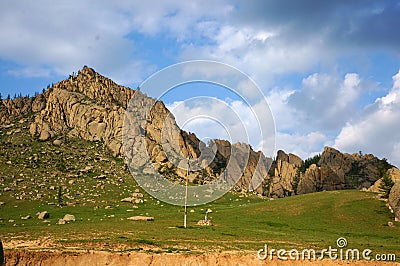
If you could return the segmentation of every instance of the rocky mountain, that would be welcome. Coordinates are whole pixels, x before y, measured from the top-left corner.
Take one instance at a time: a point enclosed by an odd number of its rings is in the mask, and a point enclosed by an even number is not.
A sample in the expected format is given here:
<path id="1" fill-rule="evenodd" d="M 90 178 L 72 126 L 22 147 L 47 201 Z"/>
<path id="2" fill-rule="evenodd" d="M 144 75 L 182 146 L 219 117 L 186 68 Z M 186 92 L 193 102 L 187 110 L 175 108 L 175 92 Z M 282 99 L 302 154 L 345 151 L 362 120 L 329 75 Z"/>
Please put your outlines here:
<path id="1" fill-rule="evenodd" d="M 29 114 L 34 114 L 34 121 L 30 124 L 29 132 L 33 138 L 43 141 L 51 141 L 67 138 L 76 138 L 103 143 L 104 147 L 112 156 L 121 157 L 125 155 L 139 169 L 150 172 L 155 170 L 172 180 L 178 182 L 183 181 L 186 175 L 183 158 L 191 157 L 194 162 L 190 167 L 189 179 L 194 184 L 205 184 L 219 177 L 235 184 L 235 190 L 245 192 L 252 191 L 268 197 L 282 197 L 325 190 L 368 188 L 377 181 L 379 172 L 382 167 L 390 168 L 386 162 L 370 154 L 363 155 L 342 153 L 327 146 L 320 156 L 310 163 L 293 154 L 287 154 L 283 151 L 278 151 L 276 158 L 266 158 L 264 154 L 253 150 L 249 145 L 241 143 L 232 144 L 224 140 L 215 140 L 207 144 L 200 141 L 195 134 L 186 132 L 179 128 L 173 116 L 161 101 L 157 101 L 138 91 L 119 85 L 88 67 L 84 67 L 77 74 L 55 84 L 45 92 L 33 98 L 17 98 L 13 100 L 1 100 L 0 105 L 0 124 L 6 124 Z M 133 130 L 124 138 L 129 148 L 124 150 L 123 142 L 124 134 L 124 124 L 128 123 Z M 144 156 L 141 150 L 145 150 L 148 155 Z M 131 115 L 125 116 L 127 109 Z M 135 101 L 129 102 L 133 96 Z M 244 173 L 238 176 L 234 173 Z"/>

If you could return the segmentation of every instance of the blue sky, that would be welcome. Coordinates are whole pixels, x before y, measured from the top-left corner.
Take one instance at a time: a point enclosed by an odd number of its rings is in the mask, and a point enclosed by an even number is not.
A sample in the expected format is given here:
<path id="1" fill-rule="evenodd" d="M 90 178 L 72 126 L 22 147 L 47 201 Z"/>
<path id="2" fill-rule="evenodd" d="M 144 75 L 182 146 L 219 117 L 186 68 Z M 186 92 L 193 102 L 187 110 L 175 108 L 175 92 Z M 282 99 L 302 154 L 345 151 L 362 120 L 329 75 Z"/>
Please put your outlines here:
<path id="1" fill-rule="evenodd" d="M 33 94 L 50 84 L 65 78 L 87 65 L 119 83 L 134 88 L 155 72 L 174 63 L 195 59 L 220 61 L 236 67 L 251 77 L 258 85 L 266 97 L 275 119 L 276 129 L 276 147 L 299 155 L 304 158 L 322 151 L 324 145 L 333 146 L 345 152 L 373 153 L 380 157 L 388 158 L 390 162 L 400 166 L 400 36 L 398 28 L 400 24 L 400 1 L 351 0 L 347 1 L 290 0 L 270 1 L 97 1 L 17 1 L 3 0 L 0 5 L 0 92 L 4 99 L 7 94 Z M 200 86 L 192 85 L 174 96 L 165 99 L 167 106 L 172 107 L 192 95 L 194 90 L 200 90 Z M 204 88 L 203 93 L 224 100 L 236 108 L 253 108 L 257 105 L 242 106 L 222 92 Z M 185 117 L 201 114 L 201 108 L 192 109 L 184 105 Z M 190 130 L 202 132 L 205 126 L 195 122 Z M 211 127 L 203 137 L 220 136 Z M 180 112 L 173 112 L 179 121 Z M 250 143 L 257 148 L 259 143 Z"/>

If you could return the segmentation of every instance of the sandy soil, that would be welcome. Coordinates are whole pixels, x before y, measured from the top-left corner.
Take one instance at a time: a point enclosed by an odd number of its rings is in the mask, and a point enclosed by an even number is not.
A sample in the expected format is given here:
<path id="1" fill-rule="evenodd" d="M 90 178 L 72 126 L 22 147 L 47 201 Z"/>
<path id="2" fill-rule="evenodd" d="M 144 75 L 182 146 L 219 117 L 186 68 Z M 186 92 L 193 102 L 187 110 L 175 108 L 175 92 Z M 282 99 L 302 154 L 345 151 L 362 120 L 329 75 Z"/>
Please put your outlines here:
<path id="1" fill-rule="evenodd" d="M 261 260 L 257 258 L 256 254 L 241 254 L 229 252 L 201 254 L 191 254 L 163 253 L 159 254 L 140 252 L 108 252 L 96 250 L 88 250 L 81 247 L 67 247 L 56 244 L 48 238 L 44 238 L 40 240 L 30 241 L 14 239 L 4 242 L 6 265 L 26 265 L 83 266 L 91 265 L 130 266 L 145 266 L 149 265 L 154 266 L 201 266 L 216 265 L 221 266 L 230 265 L 274 265 L 278 266 L 283 265 L 308 265 L 312 266 L 317 265 L 367 265 L 400 265 L 399 261 L 396 263 L 369 261 L 334 261 L 330 260 L 316 261 L 282 261 L 275 258 L 274 260 Z"/>
<path id="2" fill-rule="evenodd" d="M 400 263 L 396 263 L 365 261 L 333 261 L 329 260 L 317 261 L 290 261 L 268 260 L 262 261 L 255 256 L 249 255 L 227 254 L 222 253 L 218 254 L 190 255 L 176 254 L 150 254 L 137 252 L 129 253 L 115 253 L 96 251 L 90 251 L 86 253 L 64 252 L 35 251 L 5 250 L 6 265 L 33 265 L 76 266 L 99 265 L 106 265 L 115 266 L 119 265 L 136 266 L 145 266 L 149 265 L 156 266 L 193 266 L 219 265 L 223 266 L 228 265 L 284 265 L 313 265 L 360 265 L 400 265 Z"/>

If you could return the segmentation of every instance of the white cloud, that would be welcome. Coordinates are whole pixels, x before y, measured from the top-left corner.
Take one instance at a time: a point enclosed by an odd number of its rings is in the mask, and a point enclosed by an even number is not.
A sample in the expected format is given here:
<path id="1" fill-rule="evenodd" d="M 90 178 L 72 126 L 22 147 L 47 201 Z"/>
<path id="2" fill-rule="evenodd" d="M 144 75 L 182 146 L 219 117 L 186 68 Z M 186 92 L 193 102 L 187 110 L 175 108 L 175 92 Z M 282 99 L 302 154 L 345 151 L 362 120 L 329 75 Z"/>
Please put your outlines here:
<path id="1" fill-rule="evenodd" d="M 400 167 L 400 122 L 400 70 L 393 78 L 393 86 L 389 93 L 385 96 L 376 100 L 374 104 L 366 108 L 365 112 L 357 121 L 347 123 L 336 138 L 334 146 L 345 151 L 352 152 L 361 150 L 365 153 L 373 153 L 381 157 L 386 157 L 391 162 Z"/>
<path id="2" fill-rule="evenodd" d="M 78 4 L 70 1 L 47 2 L 17 1 L 2 1 L 0 5 L 0 39 L 5 40 L 0 43 L 0 58 L 12 61 L 21 66 L 8 71 L 11 74 L 30 77 L 47 76 L 51 74 L 58 74 L 65 75 L 79 69 L 84 65 L 95 67 L 99 71 L 107 74 L 117 81 L 121 82 L 142 80 L 144 75 L 148 74 L 150 64 L 140 57 L 134 58 L 133 54 L 138 54 L 134 41 L 130 40 L 125 37 L 131 30 L 132 26 L 126 13 L 120 12 L 117 7 L 108 2 L 87 1 Z"/>
<path id="3" fill-rule="evenodd" d="M 142 78 L 156 68 L 145 57 L 146 53 L 155 53 L 150 46 L 146 51 L 138 50 L 137 43 L 142 42 L 135 34 L 139 33 L 156 41 L 161 37 L 170 42 L 176 51 L 170 53 L 179 56 L 171 60 L 186 59 L 207 59 L 222 60 L 250 73 L 263 88 L 271 83 L 275 75 L 306 71 L 323 62 L 334 62 L 330 59 L 347 51 L 354 46 L 350 37 L 377 39 L 364 32 L 366 22 L 373 21 L 371 17 L 384 24 L 391 19 L 398 20 L 395 9 L 388 4 L 366 4 L 352 3 L 344 7 L 340 4 L 333 3 L 321 5 L 313 2 L 313 8 L 306 8 L 310 3 L 306 2 L 298 5 L 296 9 L 304 11 L 304 16 L 295 15 L 285 6 L 290 4 L 285 2 L 273 3 L 261 1 L 254 1 L 247 3 L 227 1 L 160 1 L 87 1 L 78 3 L 71 1 L 15 1 L 5 0 L 0 3 L 0 38 L 5 41 L 0 43 L 0 57 L 17 63 L 23 67 L 48 68 L 51 73 L 65 74 L 76 70 L 87 64 L 124 83 L 137 77 Z M 387 34 L 392 44 L 399 40 L 396 34 L 389 35 L 391 27 L 381 27 L 388 31 L 372 32 L 376 34 Z M 355 18 L 347 15 L 353 13 L 357 10 Z M 355 26 L 350 32 L 347 24 Z M 321 23 L 321 27 L 315 27 L 317 21 Z"/>
<path id="4" fill-rule="evenodd" d="M 289 106 L 287 102 L 289 98 L 294 92 L 293 90 L 275 88 L 266 95 L 267 101 L 270 107 L 275 120 L 276 127 L 278 131 L 291 130 L 297 127 L 299 120 L 295 110 Z"/>
<path id="5" fill-rule="evenodd" d="M 7 73 L 16 77 L 48 77 L 51 75 L 51 71 L 48 69 L 42 68 L 28 67 L 24 67 L 24 68 L 12 70 L 8 70 Z"/>
<path id="6" fill-rule="evenodd" d="M 298 115 L 302 120 L 302 130 L 324 130 L 333 131 L 340 130 L 343 125 L 348 121 L 354 118 L 358 111 L 357 103 L 363 93 L 368 92 L 364 89 L 364 85 L 367 89 L 366 82 L 362 82 L 357 73 L 347 73 L 343 79 L 335 75 L 315 73 L 302 80 L 302 88 L 293 93 L 288 100 L 289 106 L 295 109 Z"/>
<path id="7" fill-rule="evenodd" d="M 221 60 L 237 67 L 250 74 L 258 82 L 264 87 L 268 85 L 272 78 L 277 75 L 289 72 L 298 72 L 305 71 L 324 58 L 330 58 L 332 54 L 323 52 L 323 44 L 319 41 L 311 40 L 304 43 L 300 40 L 296 44 L 292 43 L 287 43 L 280 39 L 279 32 L 269 31 L 248 27 L 241 28 L 237 26 L 225 25 L 212 31 L 214 35 L 207 35 L 211 42 L 201 45 L 190 43 L 183 45 L 180 58 L 186 60 L 203 58 L 214 60 Z"/>
<path id="8" fill-rule="evenodd" d="M 327 136 L 321 132 L 311 132 L 307 134 L 302 135 L 295 133 L 291 134 L 279 132 L 277 132 L 277 148 L 283 150 L 288 153 L 292 153 L 300 156 L 303 160 L 322 152 L 321 148 L 325 145 L 329 145 L 329 140 Z"/>
<path id="9" fill-rule="evenodd" d="M 53 74 L 64 75 L 68 74 L 79 69 L 84 65 L 90 66 L 121 83 L 140 82 L 147 76 L 155 71 L 158 62 L 149 62 L 148 53 L 162 53 L 147 46 L 140 37 L 145 36 L 155 40 L 163 36 L 164 40 L 174 44 L 172 49 L 179 49 L 180 43 L 185 42 L 197 42 L 216 27 L 234 9 L 228 1 L 221 1 L 217 3 L 210 1 L 152 1 L 151 3 L 143 1 L 97 1 L 91 0 L 83 2 L 66 1 L 62 0 L 55 3 L 51 1 L 11 1 L 7 0 L 0 3 L 0 39 L 5 40 L 0 43 L 0 58 L 7 60 L 16 64 L 15 69 L 8 70 L 10 74 L 28 77 Z M 165 51 L 174 54 L 178 51 Z"/>
<path id="10" fill-rule="evenodd" d="M 178 125 L 182 126 L 186 131 L 195 132 L 200 139 L 212 137 L 226 139 L 232 142 L 237 142 L 239 141 L 249 143 L 248 128 L 251 125 L 255 123 L 250 108 L 246 107 L 242 102 L 235 101 L 228 103 L 215 98 L 205 97 L 200 97 L 179 102 L 175 102 L 167 106 L 167 107 L 174 115 Z M 248 119 L 242 120 L 241 118 L 246 117 Z"/>
<path id="11" fill-rule="evenodd" d="M 265 106 L 260 103 L 253 106 L 247 106 L 244 102 L 228 100 L 223 101 L 215 98 L 205 97 L 200 98 L 196 98 L 178 102 L 167 105 L 167 107 L 174 115 L 178 125 L 188 132 L 195 132 L 199 139 L 211 138 L 222 139 L 226 139 L 233 143 L 239 142 L 248 143 L 256 150 L 263 150 L 266 155 L 273 155 L 274 143 L 274 130 L 273 121 L 265 113 Z M 271 130 L 260 131 L 268 127 Z M 264 112 L 259 116 L 261 110 Z"/>

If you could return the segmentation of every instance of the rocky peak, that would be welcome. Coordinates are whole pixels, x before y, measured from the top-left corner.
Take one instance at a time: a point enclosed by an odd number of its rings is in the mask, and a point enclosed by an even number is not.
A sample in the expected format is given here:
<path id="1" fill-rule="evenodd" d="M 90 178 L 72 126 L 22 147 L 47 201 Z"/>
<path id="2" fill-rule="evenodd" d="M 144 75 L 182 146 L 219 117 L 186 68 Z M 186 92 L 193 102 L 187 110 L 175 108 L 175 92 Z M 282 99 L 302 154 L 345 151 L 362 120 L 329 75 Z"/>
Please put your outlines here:
<path id="1" fill-rule="evenodd" d="M 76 74 L 74 73 L 67 79 L 56 83 L 48 92 L 45 108 L 36 114 L 35 121 L 31 124 L 30 131 L 31 135 L 41 140 L 45 140 L 66 134 L 73 137 L 77 137 L 92 141 L 103 141 L 106 147 L 113 155 L 117 156 L 122 153 L 122 144 L 121 140 L 124 112 L 129 100 L 134 95 L 135 91 L 115 83 L 111 80 L 95 72 L 92 68 L 85 67 Z"/>
<path id="2" fill-rule="evenodd" d="M 112 80 L 101 75 L 91 68 L 85 66 L 76 74 L 74 73 L 67 79 L 54 84 L 54 88 L 62 89 L 74 92 L 78 92 L 83 94 L 89 98 L 98 102 L 102 104 L 113 105 L 118 105 L 122 107 L 126 108 L 128 102 L 134 95 L 135 91 L 126 87 L 117 84 Z"/>

